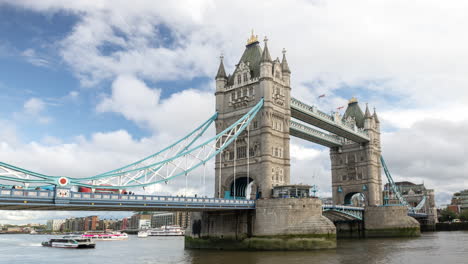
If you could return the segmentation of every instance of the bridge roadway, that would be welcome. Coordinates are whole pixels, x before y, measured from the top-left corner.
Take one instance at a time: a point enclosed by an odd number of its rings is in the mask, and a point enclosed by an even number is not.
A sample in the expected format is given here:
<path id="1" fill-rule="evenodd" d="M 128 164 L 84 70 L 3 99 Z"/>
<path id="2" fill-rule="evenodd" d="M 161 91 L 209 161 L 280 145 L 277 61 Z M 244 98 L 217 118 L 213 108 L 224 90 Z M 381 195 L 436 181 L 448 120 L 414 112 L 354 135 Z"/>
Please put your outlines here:
<path id="1" fill-rule="evenodd" d="M 68 192 L 63 195 L 66 197 L 60 197 L 55 195 L 55 191 L 37 190 L 5 189 L 0 189 L 0 210 L 51 210 L 74 211 L 210 211 L 255 209 L 255 201 L 251 200 L 238 200 L 213 198 L 191 197 L 160 196 L 150 195 L 128 195 L 101 193 Z"/>
<path id="2" fill-rule="evenodd" d="M 52 190 L 0 189 L 0 210 L 50 210 L 73 211 L 211 211 L 234 210 L 251 210 L 255 209 L 255 200 L 241 200 L 212 198 L 196 197 L 159 196 L 153 195 L 132 195 L 100 193 L 67 192 L 62 198 Z M 327 217 L 332 218 L 337 218 L 343 220 L 363 220 L 364 207 L 329 205 L 323 205 L 322 209 Z M 408 212 L 408 215 L 417 218 L 422 218 L 427 217 L 427 214 Z M 60 190 L 56 193 L 60 194 Z"/>

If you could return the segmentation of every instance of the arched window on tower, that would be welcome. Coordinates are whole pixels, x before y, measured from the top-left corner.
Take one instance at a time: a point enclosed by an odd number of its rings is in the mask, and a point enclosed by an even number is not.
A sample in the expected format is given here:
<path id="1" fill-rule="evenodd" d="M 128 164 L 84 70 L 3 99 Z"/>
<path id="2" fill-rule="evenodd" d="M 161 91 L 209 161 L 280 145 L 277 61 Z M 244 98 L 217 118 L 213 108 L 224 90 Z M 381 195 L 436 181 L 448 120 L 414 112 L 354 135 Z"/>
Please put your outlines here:
<path id="1" fill-rule="evenodd" d="M 240 84 L 241 84 L 242 81 L 240 73 L 237 77 L 237 83 Z"/>
<path id="2" fill-rule="evenodd" d="M 247 83 L 248 79 L 247 73 L 243 73 L 243 79 L 245 83 L 246 81 Z"/>

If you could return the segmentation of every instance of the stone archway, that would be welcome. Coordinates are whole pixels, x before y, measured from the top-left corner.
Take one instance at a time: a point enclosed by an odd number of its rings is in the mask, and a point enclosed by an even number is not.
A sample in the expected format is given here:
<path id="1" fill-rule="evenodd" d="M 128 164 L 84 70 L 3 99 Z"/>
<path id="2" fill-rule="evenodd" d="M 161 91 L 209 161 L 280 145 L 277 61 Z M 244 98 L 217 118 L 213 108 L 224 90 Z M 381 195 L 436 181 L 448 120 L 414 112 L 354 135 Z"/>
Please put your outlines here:
<path id="1" fill-rule="evenodd" d="M 361 207 L 365 206 L 367 204 L 367 200 L 365 194 L 361 192 L 350 192 L 346 194 L 344 198 L 344 205 L 347 205 Z"/>
<path id="2" fill-rule="evenodd" d="M 230 189 L 230 196 L 233 197 L 239 198 L 250 199 L 251 197 L 251 192 L 254 191 L 252 187 L 255 185 L 253 179 L 249 177 L 237 177 L 235 183 L 232 179 L 230 186 L 229 191 Z M 250 193 L 249 194 L 248 189 L 250 189 Z"/>

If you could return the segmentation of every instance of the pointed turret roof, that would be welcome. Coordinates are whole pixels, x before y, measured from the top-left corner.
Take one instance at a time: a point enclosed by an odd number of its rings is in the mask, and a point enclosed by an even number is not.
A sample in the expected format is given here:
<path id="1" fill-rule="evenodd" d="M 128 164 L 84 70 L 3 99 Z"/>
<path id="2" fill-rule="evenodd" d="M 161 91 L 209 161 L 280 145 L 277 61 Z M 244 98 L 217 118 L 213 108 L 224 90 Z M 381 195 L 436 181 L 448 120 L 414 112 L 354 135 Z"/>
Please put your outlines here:
<path id="1" fill-rule="evenodd" d="M 262 56 L 262 49 L 259 44 L 258 37 L 252 33 L 251 37 L 250 37 L 247 42 L 246 48 L 240 59 L 238 64 L 237 64 L 233 74 L 228 77 L 228 85 L 234 84 L 234 78 L 235 74 L 238 70 L 241 63 L 245 63 L 249 66 L 252 78 L 259 77 L 260 73 L 260 64 Z"/>
<path id="2" fill-rule="evenodd" d="M 268 48 L 267 43 L 268 39 L 265 37 L 264 41 L 265 45 L 264 43 L 264 49 L 262 55 L 261 62 L 272 62 L 272 61 Z"/>
<path id="3" fill-rule="evenodd" d="M 288 62 L 287 62 L 285 54 L 286 54 L 286 50 L 284 48 L 282 52 L 283 54 L 283 56 L 281 64 L 282 68 L 282 72 L 291 73 L 290 68 L 289 70 Z"/>
<path id="4" fill-rule="evenodd" d="M 348 106 L 343 116 L 343 120 L 345 120 L 349 117 L 351 117 L 355 120 L 357 127 L 362 128 L 364 127 L 364 114 L 358 104 L 358 100 L 354 97 L 349 100 Z"/>
<path id="5" fill-rule="evenodd" d="M 242 62 L 249 65 L 249 66 L 251 73 L 251 77 L 254 78 L 259 76 L 260 74 L 260 63 L 262 54 L 262 50 L 260 46 L 258 41 L 253 41 L 255 42 L 249 43 L 247 44 L 243 54 L 240 59 L 233 74 L 228 78 L 228 85 L 232 85 L 234 82 L 234 78 L 235 74 L 238 70 L 239 66 Z"/>
<path id="6" fill-rule="evenodd" d="M 374 109 L 373 117 L 376 123 L 380 123 L 380 122 L 377 116 L 375 106 Z"/>
<path id="7" fill-rule="evenodd" d="M 366 108 L 364 117 L 367 119 L 367 118 L 371 118 L 371 116 L 368 106 L 367 102 L 366 104 Z"/>
<path id="8" fill-rule="evenodd" d="M 217 74 L 215 78 L 217 79 L 218 78 L 227 78 L 227 77 L 224 66 L 223 61 L 223 55 L 221 55 L 220 58 L 220 63 Z"/>

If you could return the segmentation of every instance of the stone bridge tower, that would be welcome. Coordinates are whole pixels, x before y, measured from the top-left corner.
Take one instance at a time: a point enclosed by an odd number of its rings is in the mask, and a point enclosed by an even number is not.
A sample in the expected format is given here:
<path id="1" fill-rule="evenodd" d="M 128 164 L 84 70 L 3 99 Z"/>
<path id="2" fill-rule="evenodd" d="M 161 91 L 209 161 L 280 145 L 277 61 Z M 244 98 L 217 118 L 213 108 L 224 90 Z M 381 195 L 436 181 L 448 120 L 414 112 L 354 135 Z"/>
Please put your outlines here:
<path id="1" fill-rule="evenodd" d="M 267 39 L 264 40 L 264 49 L 260 47 L 257 37 L 252 34 L 247 43 L 246 48 L 233 73 L 227 77 L 222 58 L 216 77 L 216 109 L 218 116 L 216 123 L 216 132 L 219 133 L 244 115 L 263 97 L 265 104 L 250 125 L 248 135 L 246 131 L 222 153 L 216 157 L 215 172 L 215 197 L 231 196 L 246 197 L 246 190 L 250 190 L 250 198 L 261 197 L 271 197 L 272 186 L 289 184 L 290 180 L 289 126 L 290 114 L 290 72 L 284 49 L 282 61 L 278 59 L 272 60 L 267 45 Z M 247 163 L 249 159 L 249 173 L 247 173 Z"/>
<path id="2" fill-rule="evenodd" d="M 356 194 L 363 194 L 358 198 L 363 197 L 365 205 L 382 205 L 382 190 L 381 167 L 380 158 L 381 154 L 380 139 L 380 124 L 375 109 L 372 116 L 367 106 L 364 114 L 359 106 L 356 98 L 352 98 L 349 103 L 343 118 L 344 119 L 353 123 L 360 129 L 362 129 L 369 134 L 370 142 L 362 144 L 350 142 L 346 142 L 342 148 L 331 148 L 330 152 L 332 176 L 333 202 L 337 205 L 352 204 L 351 198 Z"/>

